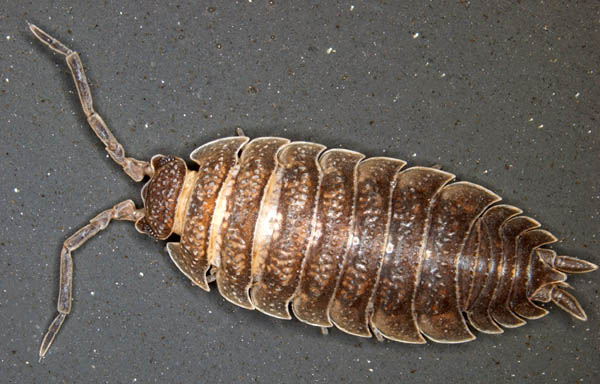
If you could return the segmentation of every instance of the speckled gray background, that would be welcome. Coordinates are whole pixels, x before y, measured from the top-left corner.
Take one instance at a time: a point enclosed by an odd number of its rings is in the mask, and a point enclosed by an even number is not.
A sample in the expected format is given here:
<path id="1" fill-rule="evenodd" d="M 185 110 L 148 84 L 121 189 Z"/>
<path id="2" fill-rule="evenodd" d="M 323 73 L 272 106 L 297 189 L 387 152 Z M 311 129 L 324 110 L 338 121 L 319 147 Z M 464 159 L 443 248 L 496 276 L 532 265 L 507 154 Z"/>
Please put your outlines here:
<path id="1" fill-rule="evenodd" d="M 395 156 L 420 165 L 440 164 L 457 176 L 489 187 L 540 221 L 561 239 L 554 249 L 600 263 L 600 145 L 600 10 L 598 2 L 496 1 L 492 7 L 464 1 L 398 3 L 393 1 L 294 2 L 253 0 L 176 3 L 156 1 L 124 5 L 120 2 L 3 2 L 0 11 L 0 208 L 3 213 L 0 243 L 0 381 L 13 383 L 44 382 L 333 382 L 462 382 L 593 383 L 600 371 L 600 272 L 571 280 L 591 320 L 576 322 L 560 311 L 500 336 L 481 335 L 469 344 L 417 346 L 355 338 L 335 330 L 326 338 L 316 329 L 295 321 L 281 321 L 225 303 L 215 290 L 208 294 L 190 285 L 171 263 L 162 244 L 139 235 L 130 223 L 117 223 L 75 253 L 74 309 L 46 359 L 39 364 L 37 354 L 42 335 L 54 315 L 58 275 L 58 253 L 62 240 L 100 211 L 132 196 L 139 203 L 139 190 L 107 156 L 86 123 L 62 58 L 51 54 L 27 33 L 25 19 L 37 23 L 82 54 L 98 109 L 130 155 L 145 159 L 158 152 L 187 156 L 198 144 L 233 133 L 239 125 L 251 136 L 278 135 L 349 148 L 371 155 Z"/>

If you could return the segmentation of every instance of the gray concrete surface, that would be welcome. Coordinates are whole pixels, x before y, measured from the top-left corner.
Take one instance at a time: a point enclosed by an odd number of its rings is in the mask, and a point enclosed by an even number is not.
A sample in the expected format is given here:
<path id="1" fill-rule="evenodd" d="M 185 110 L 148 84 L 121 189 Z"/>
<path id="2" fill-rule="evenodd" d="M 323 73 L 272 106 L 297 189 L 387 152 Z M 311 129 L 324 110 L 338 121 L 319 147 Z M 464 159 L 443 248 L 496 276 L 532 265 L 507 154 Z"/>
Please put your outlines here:
<path id="1" fill-rule="evenodd" d="M 498 336 L 481 335 L 469 344 L 417 346 L 361 339 L 334 330 L 325 338 L 319 330 L 295 321 L 281 321 L 225 303 L 215 290 L 208 294 L 192 286 L 172 265 L 162 243 L 140 236 L 129 223 L 117 223 L 75 253 L 74 309 L 46 359 L 38 363 L 37 354 L 42 335 L 54 315 L 58 275 L 58 252 L 64 239 L 100 211 L 132 196 L 140 204 L 139 190 L 106 155 L 85 121 L 64 62 L 36 42 L 26 29 L 25 19 L 38 24 L 82 53 L 97 107 L 130 155 L 146 159 L 156 153 L 186 155 L 205 141 L 232 134 L 240 126 L 251 136 L 278 135 L 409 160 L 412 165 L 440 164 L 463 180 L 475 181 L 501 194 L 507 202 L 518 205 L 561 239 L 554 249 L 599 263 L 600 213 L 600 80 L 600 9 L 597 2 L 525 1 L 472 2 L 466 1 L 399 2 L 389 1 L 295 2 L 254 0 L 231 2 L 4 2 L 0 11 L 0 208 L 3 213 L 0 247 L 0 381 L 12 383 L 95 382 L 120 383 L 173 382 L 405 382 L 594 383 L 600 370 L 600 272 L 571 279 L 590 320 L 582 324 L 553 307 L 549 316 Z"/>

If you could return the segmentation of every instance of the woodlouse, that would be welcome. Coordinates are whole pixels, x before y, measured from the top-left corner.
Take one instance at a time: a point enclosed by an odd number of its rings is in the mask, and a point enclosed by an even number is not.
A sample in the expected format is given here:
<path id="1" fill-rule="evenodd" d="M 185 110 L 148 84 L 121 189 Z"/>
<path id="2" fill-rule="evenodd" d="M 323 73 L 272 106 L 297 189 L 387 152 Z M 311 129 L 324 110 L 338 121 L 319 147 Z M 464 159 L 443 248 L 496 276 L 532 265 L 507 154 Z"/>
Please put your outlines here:
<path id="1" fill-rule="evenodd" d="M 126 157 L 123 149 L 93 107 L 91 94 L 79 55 L 31 23 L 30 31 L 53 51 L 66 56 L 87 121 L 113 158 L 135 182 L 150 177 L 142 189 L 144 208 L 138 209 L 130 199 L 102 212 L 64 242 L 60 256 L 60 282 L 57 314 L 42 342 L 39 357 L 44 357 L 71 308 L 72 252 L 114 220 L 133 220 L 138 231 L 161 241 L 176 233 L 181 241 L 167 243 L 168 253 L 179 269 L 194 283 L 208 292 L 210 283 L 215 281 L 221 295 L 233 304 L 284 319 L 291 319 L 290 306 L 298 320 L 326 329 L 334 325 L 349 334 L 412 343 L 426 343 L 423 335 L 435 342 L 458 343 L 475 339 L 466 322 L 480 332 L 495 334 L 545 315 L 549 312 L 532 302 L 553 303 L 576 318 L 586 321 L 586 315 L 575 298 L 565 290 L 567 273 L 586 273 L 598 268 L 592 263 L 567 256 L 557 256 L 554 251 L 541 247 L 557 239 L 516 207 L 498 204 L 500 197 L 483 187 L 467 182 L 453 182 L 454 175 L 434 168 L 414 167 L 404 169 L 405 161 L 383 157 L 365 159 L 361 153 L 340 149 L 325 150 L 323 145 L 271 137 L 251 140 L 238 131 L 238 136 L 212 141 L 192 151 L 191 158 L 199 168 L 190 170 L 182 158 L 157 154 L 148 162 Z"/>

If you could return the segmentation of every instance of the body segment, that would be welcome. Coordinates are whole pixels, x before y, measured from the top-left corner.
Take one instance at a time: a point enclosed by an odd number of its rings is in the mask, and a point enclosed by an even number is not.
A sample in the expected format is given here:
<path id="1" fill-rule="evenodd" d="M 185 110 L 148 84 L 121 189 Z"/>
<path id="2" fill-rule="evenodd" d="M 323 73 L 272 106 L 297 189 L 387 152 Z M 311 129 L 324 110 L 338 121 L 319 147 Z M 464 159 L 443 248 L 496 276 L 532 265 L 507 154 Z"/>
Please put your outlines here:
<path id="1" fill-rule="evenodd" d="M 258 216 L 265 219 L 257 222 L 259 229 L 255 242 L 261 243 L 261 247 L 255 249 L 253 256 L 261 261 L 253 272 L 253 285 L 251 289 L 251 297 L 255 307 L 262 312 L 278 318 L 290 319 L 289 303 L 293 298 L 300 281 L 302 262 L 311 239 L 321 175 L 317 157 L 326 147 L 316 144 L 299 142 L 288 144 L 281 148 L 277 155 L 277 166 L 273 173 L 272 187 L 264 198 L 268 203 L 260 208 L 267 214 Z"/>
<path id="2" fill-rule="evenodd" d="M 454 175 L 439 170 L 422 167 L 412 167 L 398 174 L 392 198 L 392 207 L 391 220 L 385 255 L 376 294 L 374 298 L 374 313 L 370 323 L 389 339 L 410 343 L 426 343 L 417 325 L 415 310 L 416 287 L 420 278 L 420 270 L 425 242 L 431 219 L 431 208 L 438 193 L 444 185 L 453 179 Z"/>
<path id="3" fill-rule="evenodd" d="M 354 199 L 355 207 L 350 249 L 341 272 L 340 280 L 329 315 L 338 328 L 355 335 L 367 337 L 371 336 L 368 323 L 368 318 L 370 314 L 370 305 L 377 281 L 385 249 L 389 223 L 391 196 L 394 184 L 395 175 L 406 163 L 400 160 L 385 158 L 373 158 L 362 161 L 359 165 L 357 179 L 357 188 Z"/>
<path id="4" fill-rule="evenodd" d="M 347 253 L 351 245 L 351 232 L 354 221 L 354 198 L 357 187 L 357 166 L 364 156 L 358 153 L 345 150 L 332 149 L 324 153 L 319 162 L 323 174 L 319 194 L 315 225 L 309 247 L 306 253 L 300 284 L 292 305 L 293 311 L 297 318 L 307 323 L 324 327 L 332 326 L 329 314 L 330 307 L 336 290 Z"/>
<path id="5" fill-rule="evenodd" d="M 236 192 L 228 199 L 225 216 L 218 234 L 221 243 L 220 264 L 216 278 L 218 288 L 221 295 L 233 303 L 248 309 L 255 309 L 249 295 L 249 290 L 252 284 L 252 255 L 256 224 L 261 203 L 265 189 L 272 173 L 276 166 L 276 154 L 281 147 L 290 142 L 286 139 L 276 138 L 255 139 L 246 146 L 240 158 L 240 169 L 234 182 L 233 188 Z"/>

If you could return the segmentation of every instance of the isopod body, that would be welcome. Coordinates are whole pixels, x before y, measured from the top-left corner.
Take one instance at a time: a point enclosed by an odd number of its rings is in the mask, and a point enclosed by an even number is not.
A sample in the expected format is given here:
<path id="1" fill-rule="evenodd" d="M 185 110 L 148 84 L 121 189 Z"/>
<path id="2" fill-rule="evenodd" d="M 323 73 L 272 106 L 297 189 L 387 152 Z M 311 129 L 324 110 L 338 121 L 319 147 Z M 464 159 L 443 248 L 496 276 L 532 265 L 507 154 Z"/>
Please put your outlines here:
<path id="1" fill-rule="evenodd" d="M 137 209 L 129 199 L 97 215 L 90 223 L 66 240 L 62 248 L 58 314 L 45 337 L 39 355 L 44 356 L 70 310 L 72 278 L 71 252 L 108 225 L 112 219 L 134 221 L 137 230 L 161 241 L 178 236 L 179 241 L 166 243 L 171 260 L 194 284 L 207 291 L 213 281 L 222 296 L 236 305 L 283 319 L 291 319 L 291 312 L 301 321 L 324 328 L 334 326 L 356 336 L 384 338 L 407 343 L 425 343 L 425 338 L 442 343 L 462 343 L 476 338 L 468 325 L 481 332 L 497 334 L 549 313 L 536 303 L 552 302 L 578 319 L 587 319 L 577 300 L 567 290 L 567 274 L 595 271 L 595 264 L 567 256 L 560 256 L 544 246 L 557 240 L 518 208 L 501 204 L 499 195 L 470 182 L 454 182 L 454 175 L 438 169 L 417 166 L 405 168 L 405 161 L 385 157 L 365 158 L 362 154 L 344 149 L 328 149 L 319 144 L 270 137 L 251 139 L 242 134 L 209 142 L 191 152 L 192 168 L 177 156 L 156 155 L 148 162 L 125 157 L 124 151 L 93 107 L 90 90 L 78 55 L 37 27 L 29 25 L 36 38 L 67 59 L 88 122 L 113 158 L 135 182 L 150 178 L 142 189 L 143 208 Z"/>

